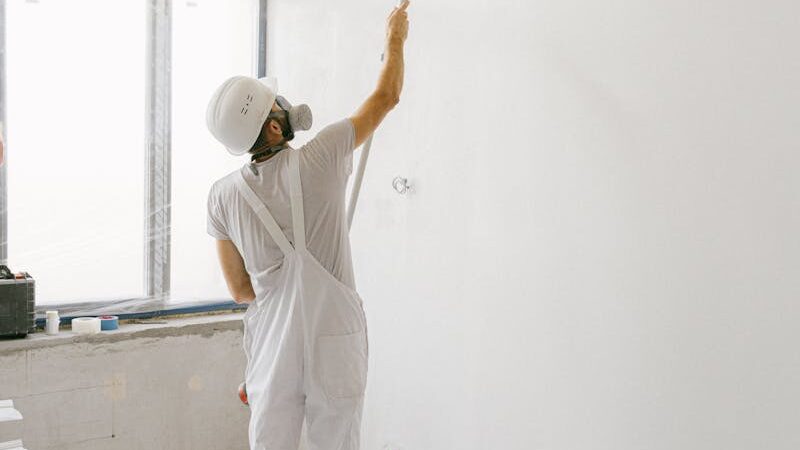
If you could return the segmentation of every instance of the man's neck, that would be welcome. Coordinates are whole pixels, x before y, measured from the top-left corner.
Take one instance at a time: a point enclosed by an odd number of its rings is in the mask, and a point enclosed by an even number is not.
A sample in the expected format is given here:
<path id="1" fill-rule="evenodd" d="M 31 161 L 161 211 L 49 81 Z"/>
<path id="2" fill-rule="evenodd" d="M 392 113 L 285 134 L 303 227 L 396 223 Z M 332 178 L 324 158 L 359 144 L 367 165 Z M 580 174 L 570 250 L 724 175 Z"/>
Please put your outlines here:
<path id="1" fill-rule="evenodd" d="M 276 152 L 265 155 L 256 159 L 256 160 L 252 161 L 252 163 L 258 163 L 266 161 L 273 157 L 282 151 L 288 148 L 289 147 L 285 144 L 284 144 L 280 146 L 282 150 Z"/>
<path id="2" fill-rule="evenodd" d="M 259 158 L 252 162 L 254 163 L 260 163 L 268 160 L 278 154 L 279 153 L 273 153 L 268 155 Z"/>

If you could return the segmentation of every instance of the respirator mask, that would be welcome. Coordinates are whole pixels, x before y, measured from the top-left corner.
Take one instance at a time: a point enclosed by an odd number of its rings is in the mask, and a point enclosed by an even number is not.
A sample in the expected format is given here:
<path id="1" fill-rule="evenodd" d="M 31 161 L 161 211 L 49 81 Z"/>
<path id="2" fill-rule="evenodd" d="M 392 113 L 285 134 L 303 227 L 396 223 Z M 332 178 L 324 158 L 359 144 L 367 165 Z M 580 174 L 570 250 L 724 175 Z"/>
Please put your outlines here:
<path id="1" fill-rule="evenodd" d="M 310 129 L 312 124 L 313 119 L 311 110 L 309 106 L 305 104 L 294 106 L 283 96 L 276 96 L 276 102 L 281 110 L 270 112 L 267 119 L 276 120 L 281 126 L 284 143 L 293 139 L 295 131 L 302 131 Z"/>

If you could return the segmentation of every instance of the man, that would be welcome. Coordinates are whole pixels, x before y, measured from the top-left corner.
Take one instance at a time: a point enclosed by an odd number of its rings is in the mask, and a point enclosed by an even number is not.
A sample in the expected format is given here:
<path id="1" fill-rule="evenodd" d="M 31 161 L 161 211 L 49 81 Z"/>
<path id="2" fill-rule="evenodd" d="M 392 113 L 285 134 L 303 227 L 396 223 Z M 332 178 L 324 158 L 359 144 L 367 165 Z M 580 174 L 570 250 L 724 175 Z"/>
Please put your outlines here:
<path id="1" fill-rule="evenodd" d="M 245 77 L 232 77 L 219 88 L 209 104 L 207 120 L 210 131 L 233 155 L 249 154 L 252 162 L 214 183 L 208 198 L 208 232 L 217 239 L 218 256 L 230 292 L 236 302 L 250 303 L 245 317 L 244 347 L 248 362 L 245 377 L 251 414 L 249 433 L 251 449 L 297 449 L 304 418 L 311 450 L 358 450 L 367 364 L 366 324 L 361 300 L 355 290 L 344 199 L 347 179 L 352 170 L 352 154 L 373 132 L 399 100 L 403 82 L 403 48 L 408 29 L 407 0 L 403 1 L 388 17 L 384 65 L 376 88 L 354 115 L 324 128 L 316 137 L 297 150 L 288 146 L 295 129 L 310 128 L 310 109 L 292 106 L 276 94 L 273 84 Z"/>

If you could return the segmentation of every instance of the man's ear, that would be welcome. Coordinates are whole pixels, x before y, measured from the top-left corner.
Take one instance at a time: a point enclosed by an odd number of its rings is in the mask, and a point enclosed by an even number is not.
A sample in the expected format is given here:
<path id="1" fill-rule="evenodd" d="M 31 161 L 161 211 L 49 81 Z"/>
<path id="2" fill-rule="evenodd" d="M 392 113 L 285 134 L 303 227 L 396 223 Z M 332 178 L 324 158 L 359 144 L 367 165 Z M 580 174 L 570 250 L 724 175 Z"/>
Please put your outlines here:
<path id="1" fill-rule="evenodd" d="M 267 125 L 270 132 L 274 134 L 282 135 L 282 130 L 280 126 L 276 120 L 272 119 L 268 119 L 268 123 Z"/>

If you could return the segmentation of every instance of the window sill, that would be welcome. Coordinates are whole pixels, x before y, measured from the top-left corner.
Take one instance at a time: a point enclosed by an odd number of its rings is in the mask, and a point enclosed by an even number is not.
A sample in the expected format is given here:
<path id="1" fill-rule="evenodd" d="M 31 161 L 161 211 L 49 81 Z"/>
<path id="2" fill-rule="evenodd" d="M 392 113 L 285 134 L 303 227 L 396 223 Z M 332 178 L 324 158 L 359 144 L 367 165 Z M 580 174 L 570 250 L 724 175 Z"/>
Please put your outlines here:
<path id="1" fill-rule="evenodd" d="M 145 320 L 120 321 L 119 329 L 115 330 L 104 331 L 93 335 L 80 335 L 62 327 L 58 335 L 48 335 L 43 332 L 33 333 L 22 339 L 0 339 L 0 356 L 14 352 L 79 343 L 104 344 L 128 340 L 144 338 L 159 338 L 173 336 L 196 335 L 211 336 L 214 332 L 224 331 L 241 330 L 244 313 L 225 313 L 227 314 L 201 315 L 177 318 L 161 318 Z"/>

